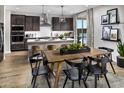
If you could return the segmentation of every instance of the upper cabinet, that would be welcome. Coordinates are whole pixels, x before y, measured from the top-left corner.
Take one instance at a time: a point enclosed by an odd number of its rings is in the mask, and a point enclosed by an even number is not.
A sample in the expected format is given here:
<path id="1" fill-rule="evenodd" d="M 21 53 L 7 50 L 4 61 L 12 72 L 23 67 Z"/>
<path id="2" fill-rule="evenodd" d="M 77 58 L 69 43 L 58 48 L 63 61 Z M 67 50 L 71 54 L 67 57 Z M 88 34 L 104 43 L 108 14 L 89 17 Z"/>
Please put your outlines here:
<path id="1" fill-rule="evenodd" d="M 52 17 L 52 30 L 55 31 L 72 31 L 73 29 L 73 18 L 68 18 L 64 19 L 67 21 L 63 23 L 60 23 L 59 18 L 60 17 Z"/>
<path id="2" fill-rule="evenodd" d="M 33 24 L 32 20 L 32 16 L 26 16 L 25 23 L 26 23 L 25 27 L 25 31 L 32 31 L 32 27 L 33 29 L 32 24 Z"/>
<path id="3" fill-rule="evenodd" d="M 27 31 L 39 31 L 40 29 L 40 17 L 36 16 L 26 16 L 26 22 L 25 20 L 26 24 L 25 29 Z"/>
<path id="4" fill-rule="evenodd" d="M 11 25 L 23 25 L 25 27 L 25 31 L 40 31 L 40 17 L 38 16 L 30 16 L 20 15 L 12 14 L 11 17 Z"/>
<path id="5" fill-rule="evenodd" d="M 14 25 L 25 25 L 25 16 L 23 15 L 18 15 L 12 14 L 11 17 L 11 24 Z"/>
<path id="6" fill-rule="evenodd" d="M 33 16 L 32 19 L 32 30 L 35 31 L 40 31 L 40 17 L 36 16 Z"/>
<path id="7" fill-rule="evenodd" d="M 52 30 L 55 31 L 60 31 L 60 26 L 59 17 L 52 17 Z"/>

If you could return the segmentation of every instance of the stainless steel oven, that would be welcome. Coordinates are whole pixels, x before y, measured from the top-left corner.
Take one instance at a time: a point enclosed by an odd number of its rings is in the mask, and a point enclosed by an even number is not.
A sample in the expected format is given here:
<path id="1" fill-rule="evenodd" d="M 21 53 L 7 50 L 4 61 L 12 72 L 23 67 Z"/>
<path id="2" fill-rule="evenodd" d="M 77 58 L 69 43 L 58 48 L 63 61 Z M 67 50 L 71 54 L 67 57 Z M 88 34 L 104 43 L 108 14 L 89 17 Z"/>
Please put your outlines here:
<path id="1" fill-rule="evenodd" d="M 21 36 L 17 35 L 19 36 L 15 35 L 13 36 L 12 37 L 12 43 L 15 42 L 24 42 L 24 36 L 22 35 L 23 36 L 19 35 Z"/>
<path id="2" fill-rule="evenodd" d="M 25 37 L 24 30 L 24 26 L 22 25 L 12 25 L 11 28 L 11 50 L 13 51 L 20 50 L 24 50 L 24 35 Z"/>

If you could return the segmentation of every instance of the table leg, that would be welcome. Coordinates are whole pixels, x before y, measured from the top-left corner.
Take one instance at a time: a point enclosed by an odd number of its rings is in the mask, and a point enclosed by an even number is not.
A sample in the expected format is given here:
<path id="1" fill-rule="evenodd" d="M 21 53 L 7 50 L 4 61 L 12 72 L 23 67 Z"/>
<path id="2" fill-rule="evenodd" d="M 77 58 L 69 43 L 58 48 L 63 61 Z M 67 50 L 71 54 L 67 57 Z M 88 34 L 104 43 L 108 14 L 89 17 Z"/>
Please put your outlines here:
<path id="1" fill-rule="evenodd" d="M 62 65 L 63 62 L 59 62 L 57 66 L 57 70 L 55 78 L 54 87 L 55 88 L 59 87 L 58 86 L 60 73 L 61 73 Z"/>
<path id="2" fill-rule="evenodd" d="M 54 63 L 51 63 L 51 64 L 50 68 L 53 73 L 54 67 Z"/>

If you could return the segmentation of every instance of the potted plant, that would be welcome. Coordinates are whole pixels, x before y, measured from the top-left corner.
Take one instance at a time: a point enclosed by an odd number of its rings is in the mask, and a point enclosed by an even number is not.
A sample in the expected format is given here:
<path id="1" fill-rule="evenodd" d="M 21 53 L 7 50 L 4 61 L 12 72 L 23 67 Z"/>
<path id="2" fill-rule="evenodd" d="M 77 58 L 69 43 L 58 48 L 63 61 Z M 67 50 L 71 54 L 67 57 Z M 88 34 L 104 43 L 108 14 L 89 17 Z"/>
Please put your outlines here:
<path id="1" fill-rule="evenodd" d="M 123 44 L 120 40 L 117 45 L 117 50 L 119 54 L 119 56 L 117 56 L 117 65 L 120 67 L 124 68 L 124 42 Z"/>
<path id="2" fill-rule="evenodd" d="M 69 37 L 69 33 L 65 32 L 64 35 L 65 38 L 68 38 Z"/>
<path id="3" fill-rule="evenodd" d="M 65 38 L 64 37 L 64 35 L 62 34 L 58 37 L 61 39 Z"/>
<path id="4" fill-rule="evenodd" d="M 90 50 L 90 48 L 84 44 L 81 45 L 80 43 L 73 43 L 68 46 L 64 46 L 60 48 L 60 54 L 71 54 L 85 52 L 89 52 Z"/>

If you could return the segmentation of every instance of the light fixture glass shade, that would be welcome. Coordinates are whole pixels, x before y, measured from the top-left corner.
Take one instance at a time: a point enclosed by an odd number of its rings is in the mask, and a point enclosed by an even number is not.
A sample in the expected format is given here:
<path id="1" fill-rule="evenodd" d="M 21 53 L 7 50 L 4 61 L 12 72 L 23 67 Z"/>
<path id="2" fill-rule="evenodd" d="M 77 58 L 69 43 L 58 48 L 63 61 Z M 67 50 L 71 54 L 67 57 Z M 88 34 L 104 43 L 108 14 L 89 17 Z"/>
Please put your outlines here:
<path id="1" fill-rule="evenodd" d="M 64 17 L 60 17 L 60 22 L 65 23 L 63 22 L 67 22 L 66 21 Z"/>
<path id="2" fill-rule="evenodd" d="M 41 22 L 40 26 L 44 27 L 47 26 L 45 27 L 52 26 L 48 23 L 47 22 L 47 15 L 48 14 L 44 13 L 44 6 L 42 6 L 42 10 L 43 8 L 40 20 Z"/>
<path id="3" fill-rule="evenodd" d="M 41 16 L 41 22 L 46 22 L 47 20 L 47 15 L 44 13 L 42 13 Z"/>
<path id="4" fill-rule="evenodd" d="M 59 19 L 61 23 L 62 23 L 66 22 L 65 18 L 63 14 L 63 7 L 65 6 L 61 6 L 61 17 Z"/>

